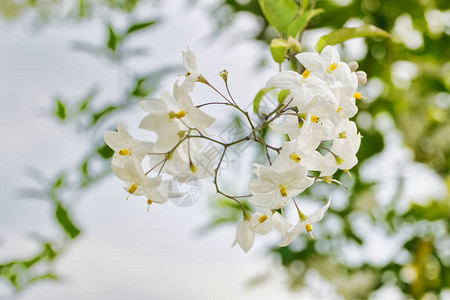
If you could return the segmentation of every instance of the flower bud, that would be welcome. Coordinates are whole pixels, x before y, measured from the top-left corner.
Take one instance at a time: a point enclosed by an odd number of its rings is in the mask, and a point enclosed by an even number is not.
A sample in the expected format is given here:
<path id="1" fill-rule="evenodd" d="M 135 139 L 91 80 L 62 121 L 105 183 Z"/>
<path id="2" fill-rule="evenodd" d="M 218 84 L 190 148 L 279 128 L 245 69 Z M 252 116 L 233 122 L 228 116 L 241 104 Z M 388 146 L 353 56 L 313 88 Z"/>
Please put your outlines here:
<path id="1" fill-rule="evenodd" d="M 358 81 L 358 85 L 363 85 L 367 84 L 367 74 L 363 71 L 357 71 L 356 73 Z"/>
<path id="2" fill-rule="evenodd" d="M 285 57 L 287 53 L 288 46 L 286 40 L 282 39 L 273 39 L 270 44 L 270 48 L 271 50 L 272 56 L 275 62 L 281 63 L 285 61 Z"/>
<path id="3" fill-rule="evenodd" d="M 355 61 L 351 61 L 353 62 L 349 62 L 348 65 L 349 66 L 351 71 L 354 72 L 358 69 L 359 66 L 357 62 Z"/>
<path id="4" fill-rule="evenodd" d="M 226 82 L 228 78 L 228 71 L 226 70 L 224 70 L 220 72 L 219 75 L 221 78 L 222 76 L 222 79 Z"/>

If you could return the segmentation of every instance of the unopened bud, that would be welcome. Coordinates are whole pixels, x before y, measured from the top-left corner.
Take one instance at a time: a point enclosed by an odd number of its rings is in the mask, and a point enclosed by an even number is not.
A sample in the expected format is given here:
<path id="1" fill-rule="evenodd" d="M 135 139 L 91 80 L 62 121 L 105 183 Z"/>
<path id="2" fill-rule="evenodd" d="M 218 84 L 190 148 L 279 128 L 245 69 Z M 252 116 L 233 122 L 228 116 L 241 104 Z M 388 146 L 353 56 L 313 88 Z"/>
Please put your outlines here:
<path id="1" fill-rule="evenodd" d="M 226 82 L 228 78 L 228 71 L 226 70 L 222 70 L 224 71 L 221 71 L 218 75 Z"/>
<path id="2" fill-rule="evenodd" d="M 183 131 L 179 131 L 177 134 L 180 138 L 180 139 L 184 138 L 184 137 L 186 133 L 186 131 L 182 130 Z"/>
<path id="3" fill-rule="evenodd" d="M 288 47 L 287 44 L 286 40 L 282 39 L 273 39 L 270 44 L 270 48 L 271 50 L 272 56 L 275 62 L 281 63 L 285 61 L 285 59 L 287 52 Z"/>
<path id="4" fill-rule="evenodd" d="M 358 81 L 358 85 L 363 85 L 367 84 L 367 74 L 363 71 L 357 71 L 356 73 Z"/>
<path id="5" fill-rule="evenodd" d="M 348 63 L 348 65 L 351 71 L 354 72 L 357 70 L 359 66 L 357 62 L 356 61 L 352 61 Z"/>

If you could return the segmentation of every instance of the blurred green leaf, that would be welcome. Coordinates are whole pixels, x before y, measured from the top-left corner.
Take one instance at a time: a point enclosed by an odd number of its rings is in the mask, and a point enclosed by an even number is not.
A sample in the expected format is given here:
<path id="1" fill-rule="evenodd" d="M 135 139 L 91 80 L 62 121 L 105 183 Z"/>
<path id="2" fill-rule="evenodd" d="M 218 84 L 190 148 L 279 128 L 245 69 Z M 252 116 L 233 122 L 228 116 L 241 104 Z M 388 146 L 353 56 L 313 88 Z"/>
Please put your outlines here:
<path id="1" fill-rule="evenodd" d="M 72 220 L 68 212 L 60 201 L 56 200 L 56 208 L 55 213 L 56 219 L 61 226 L 69 237 L 72 239 L 76 238 L 81 232 L 81 230 L 77 228 L 73 221 Z"/>
<path id="2" fill-rule="evenodd" d="M 296 38 L 297 34 L 298 34 L 303 31 L 308 24 L 311 19 L 316 16 L 324 12 L 324 10 L 322 9 L 312 9 L 314 10 L 309 10 L 297 17 L 290 23 L 287 29 L 287 35 Z"/>
<path id="3" fill-rule="evenodd" d="M 120 38 L 115 32 L 110 23 L 108 26 L 109 34 L 107 43 L 107 47 L 113 51 L 114 52 L 116 51 Z"/>
<path id="4" fill-rule="evenodd" d="M 291 21 L 297 13 L 299 9 L 297 5 L 294 1 L 290 0 L 258 0 L 259 4 L 262 10 L 264 15 L 269 23 L 280 32 L 286 30 Z"/>
<path id="5" fill-rule="evenodd" d="M 334 31 L 327 35 L 321 37 L 316 46 L 316 50 L 320 53 L 327 45 L 334 45 L 345 41 L 353 38 L 362 37 L 376 37 L 389 38 L 391 34 L 373 25 L 362 25 L 358 27 L 350 28 L 345 27 Z"/>
<path id="6" fill-rule="evenodd" d="M 143 29 L 147 28 L 156 24 L 157 22 L 157 20 L 153 20 L 145 22 L 142 23 L 134 24 L 131 26 L 129 28 L 126 32 L 127 36 L 128 35 L 134 32 L 139 31 Z"/>
<path id="7" fill-rule="evenodd" d="M 272 87 L 270 88 L 264 88 L 259 91 L 256 95 L 253 101 L 253 109 L 254 113 L 258 114 L 259 116 L 259 109 L 261 101 L 265 95 L 269 92 L 275 88 Z"/>
<path id="8" fill-rule="evenodd" d="M 114 111 L 118 109 L 119 107 L 112 105 L 105 108 L 99 112 L 92 115 L 92 125 L 95 125 L 100 119 Z"/>
<path id="9" fill-rule="evenodd" d="M 61 120 L 65 120 L 66 118 L 66 108 L 62 101 L 59 99 L 57 99 L 57 107 L 55 113 Z"/>

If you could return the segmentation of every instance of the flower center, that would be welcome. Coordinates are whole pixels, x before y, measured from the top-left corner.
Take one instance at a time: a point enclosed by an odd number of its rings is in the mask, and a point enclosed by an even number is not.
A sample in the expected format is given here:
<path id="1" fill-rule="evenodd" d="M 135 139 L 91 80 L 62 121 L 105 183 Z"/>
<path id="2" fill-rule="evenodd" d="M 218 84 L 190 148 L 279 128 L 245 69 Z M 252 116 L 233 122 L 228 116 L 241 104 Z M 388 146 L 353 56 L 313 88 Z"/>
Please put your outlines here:
<path id="1" fill-rule="evenodd" d="M 185 75 L 187 77 L 191 75 L 191 73 L 190 72 L 186 72 Z"/>
<path id="2" fill-rule="evenodd" d="M 134 184 L 133 185 L 132 184 L 128 190 L 129 193 L 132 194 L 136 191 L 138 187 L 136 186 L 138 185 Z"/>
<path id="3" fill-rule="evenodd" d="M 181 110 L 181 111 L 175 114 L 176 118 L 179 119 L 183 118 L 186 114 L 185 111 Z"/>
<path id="4" fill-rule="evenodd" d="M 344 138 L 345 140 L 346 136 L 346 132 L 344 131 L 338 134 L 339 138 Z"/>
<path id="5" fill-rule="evenodd" d="M 312 231 L 312 227 L 311 224 L 307 224 L 305 227 L 307 232 L 311 232 Z"/>
<path id="6" fill-rule="evenodd" d="M 342 107 L 339 106 L 338 110 L 337 111 L 339 114 L 342 110 Z"/>
<path id="7" fill-rule="evenodd" d="M 268 218 L 268 216 L 264 214 L 265 215 L 263 215 L 259 218 L 259 222 L 261 223 L 265 222 Z"/>
<path id="8" fill-rule="evenodd" d="M 330 65 L 329 68 L 329 73 L 330 73 L 338 68 L 338 64 L 336 63 L 334 63 Z"/>
<path id="9" fill-rule="evenodd" d="M 124 156 L 129 154 L 131 152 L 127 149 L 123 149 L 119 151 L 119 154 Z"/>
<path id="10" fill-rule="evenodd" d="M 285 186 L 281 186 L 280 189 L 280 193 L 283 197 L 287 197 L 288 196 L 287 192 L 287 188 Z"/>
<path id="11" fill-rule="evenodd" d="M 290 156 L 290 158 L 296 162 L 297 163 L 299 163 L 301 160 L 300 156 L 295 153 L 291 153 Z"/>
<path id="12" fill-rule="evenodd" d="M 311 71 L 307 70 L 305 70 L 302 75 L 304 79 L 307 79 L 311 73 Z"/>
<path id="13" fill-rule="evenodd" d="M 320 120 L 320 118 L 316 116 L 311 116 L 311 122 L 318 123 Z"/>

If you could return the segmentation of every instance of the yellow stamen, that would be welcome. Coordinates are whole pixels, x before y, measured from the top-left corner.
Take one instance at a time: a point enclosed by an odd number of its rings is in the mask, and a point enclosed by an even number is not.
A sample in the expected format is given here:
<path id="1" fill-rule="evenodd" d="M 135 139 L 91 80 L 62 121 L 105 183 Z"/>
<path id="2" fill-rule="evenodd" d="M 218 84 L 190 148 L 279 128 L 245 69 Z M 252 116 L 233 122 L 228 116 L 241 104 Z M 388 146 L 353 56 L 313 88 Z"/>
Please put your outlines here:
<path id="1" fill-rule="evenodd" d="M 261 223 L 265 222 L 268 218 L 268 216 L 264 214 L 265 215 L 263 215 L 259 218 L 259 222 Z"/>
<path id="2" fill-rule="evenodd" d="M 119 154 L 122 155 L 127 155 L 131 152 L 127 149 L 123 149 L 119 151 Z"/>
<path id="3" fill-rule="evenodd" d="M 342 111 L 342 107 L 339 107 L 337 111 L 339 113 Z"/>
<path id="4" fill-rule="evenodd" d="M 293 154 L 290 154 L 290 158 L 296 162 L 297 163 L 299 163 L 301 160 L 300 156 L 295 153 L 291 153 Z"/>
<path id="5" fill-rule="evenodd" d="M 339 138 L 346 138 L 346 132 L 344 131 L 338 134 L 339 136 Z"/>
<path id="6" fill-rule="evenodd" d="M 355 92 L 353 96 L 354 96 L 354 98 L 359 100 L 364 99 L 362 100 L 367 100 L 369 99 L 363 96 L 362 97 L 362 93 L 356 92 Z"/>
<path id="7" fill-rule="evenodd" d="M 334 63 L 330 65 L 329 68 L 329 69 L 331 72 L 338 68 L 338 64 L 336 63 Z"/>
<path id="8" fill-rule="evenodd" d="M 185 74 L 186 78 L 187 77 L 191 75 L 191 74 L 192 73 L 188 72 L 186 73 Z"/>
<path id="9" fill-rule="evenodd" d="M 288 196 L 287 192 L 287 188 L 285 186 L 281 186 L 280 191 L 280 192 L 283 197 L 287 197 Z"/>
<path id="10" fill-rule="evenodd" d="M 311 73 L 311 71 L 307 70 L 305 70 L 302 75 L 304 79 L 307 79 Z"/>
<path id="11" fill-rule="evenodd" d="M 320 118 L 316 116 L 311 116 L 311 122 L 318 123 L 320 120 Z"/>
<path id="12" fill-rule="evenodd" d="M 351 178 L 352 176 L 349 170 L 348 169 L 344 169 L 346 170 L 342 170 L 349 175 Z"/>
<path id="13" fill-rule="evenodd" d="M 312 227 L 311 224 L 307 224 L 305 227 L 307 232 L 311 232 L 312 231 Z"/>
<path id="14" fill-rule="evenodd" d="M 184 117 L 186 114 L 183 110 L 175 114 L 176 116 L 176 118 L 180 119 Z"/>
<path id="15" fill-rule="evenodd" d="M 129 193 L 132 194 L 136 191 L 138 187 L 137 186 L 136 184 L 133 184 L 128 190 Z"/>

